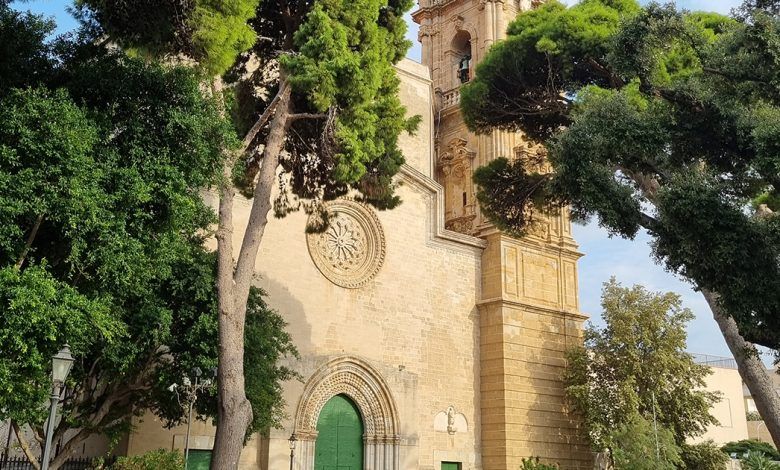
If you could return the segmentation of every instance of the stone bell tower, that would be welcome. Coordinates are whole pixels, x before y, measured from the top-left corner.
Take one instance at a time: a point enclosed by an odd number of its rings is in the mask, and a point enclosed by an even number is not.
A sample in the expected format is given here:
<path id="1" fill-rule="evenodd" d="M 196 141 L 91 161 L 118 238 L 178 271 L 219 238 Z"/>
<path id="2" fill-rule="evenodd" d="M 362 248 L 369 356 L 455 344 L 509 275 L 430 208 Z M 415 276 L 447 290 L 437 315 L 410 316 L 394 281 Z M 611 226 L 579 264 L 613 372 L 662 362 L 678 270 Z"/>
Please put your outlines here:
<path id="1" fill-rule="evenodd" d="M 523 134 L 499 131 L 477 136 L 466 129 L 460 110 L 460 87 L 473 78 L 475 65 L 481 61 L 492 44 L 504 38 L 506 27 L 518 13 L 536 7 L 540 0 L 419 0 L 420 4 L 412 19 L 420 25 L 419 39 L 422 44 L 422 62 L 430 68 L 435 94 L 435 164 L 437 181 L 445 188 L 445 222 L 448 229 L 483 238 L 488 243 L 482 257 L 481 300 L 478 305 L 480 317 L 480 389 L 482 468 L 492 470 L 517 470 L 523 458 L 538 456 L 549 462 L 557 462 L 565 469 L 592 469 L 592 457 L 577 419 L 568 413 L 562 379 L 566 350 L 582 341 L 582 324 L 587 317 L 579 312 L 578 299 L 577 261 L 581 255 L 573 238 L 567 210 L 543 215 L 527 236 L 519 239 L 500 232 L 481 215 L 472 178 L 475 169 L 501 156 L 523 160 L 530 167 L 546 171 L 545 149 L 525 139 Z"/>

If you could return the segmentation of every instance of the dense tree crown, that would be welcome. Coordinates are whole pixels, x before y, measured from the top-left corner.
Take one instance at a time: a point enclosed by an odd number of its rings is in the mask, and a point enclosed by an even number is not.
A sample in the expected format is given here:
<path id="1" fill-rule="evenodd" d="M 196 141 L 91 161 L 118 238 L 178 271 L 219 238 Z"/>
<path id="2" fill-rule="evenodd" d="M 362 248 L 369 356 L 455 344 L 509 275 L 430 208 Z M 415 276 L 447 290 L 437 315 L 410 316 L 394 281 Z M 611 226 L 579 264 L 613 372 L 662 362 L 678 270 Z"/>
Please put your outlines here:
<path id="1" fill-rule="evenodd" d="M 221 117 L 214 101 L 203 97 L 198 74 L 186 68 L 147 62 L 86 44 L 61 40 L 48 44 L 43 42 L 53 26 L 36 16 L 17 13 L 0 3 L 0 36 L 3 44 L 26 44 L 13 59 L 15 67 L 0 67 L 0 259 L 0 413 L 0 420 L 10 419 L 39 432 L 46 416 L 42 404 L 50 391 L 50 358 L 67 341 L 77 360 L 69 378 L 56 440 L 64 436 L 62 453 L 54 463 L 58 466 L 74 446 L 93 433 L 115 435 L 126 430 L 129 416 L 151 409 L 173 424 L 181 419 L 183 411 L 167 387 L 197 366 L 205 370 L 216 366 L 216 257 L 203 246 L 216 219 L 198 191 L 216 182 L 223 164 L 223 149 L 239 146 L 230 122 Z M 250 346 L 245 353 L 254 414 L 252 429 L 267 429 L 281 417 L 281 381 L 293 375 L 277 362 L 282 356 L 296 354 L 280 317 L 266 306 L 258 291 L 250 295 L 247 333 Z M 213 398 L 202 397 L 199 412 L 214 416 Z M 22 75 L 19 71 L 34 68 L 41 73 Z"/>
<path id="2" fill-rule="evenodd" d="M 623 426 L 639 427 L 643 425 L 636 417 L 652 421 L 655 415 L 660 426 L 669 430 L 678 445 L 703 433 L 709 425 L 717 422 L 709 413 L 710 408 L 718 399 L 717 394 L 704 390 L 704 378 L 711 373 L 708 367 L 696 364 L 686 351 L 686 324 L 694 317 L 691 311 L 682 307 L 679 296 L 669 293 L 663 294 L 650 292 L 639 286 L 624 288 L 613 280 L 603 286 L 602 303 L 605 328 L 590 327 L 586 329 L 584 347 L 571 350 L 568 355 L 570 365 L 566 373 L 567 393 L 584 418 L 594 450 L 616 449 L 615 430 Z"/>
<path id="3" fill-rule="evenodd" d="M 403 131 L 413 132 L 420 118 L 409 118 L 397 95 L 399 81 L 392 65 L 403 58 L 410 44 L 405 38 L 406 24 L 402 14 L 412 6 L 412 0 L 374 0 L 362 2 L 332 0 L 289 2 L 285 0 L 261 2 L 244 0 L 229 2 L 182 2 L 166 0 L 158 10 L 143 2 L 128 3 L 123 0 L 83 0 L 85 19 L 90 20 L 98 35 L 104 33 L 130 47 L 173 53 L 183 53 L 198 60 L 209 73 L 220 73 L 229 68 L 211 64 L 231 65 L 241 51 L 245 51 L 225 77 L 232 85 L 229 101 L 234 103 L 233 118 L 239 134 L 249 134 L 248 153 L 238 161 L 235 180 L 248 196 L 253 194 L 259 159 L 253 150 L 267 138 L 270 120 L 258 124 L 258 119 L 268 111 L 274 111 L 280 89 L 291 85 L 294 116 L 287 124 L 290 129 L 284 143 L 285 152 L 281 163 L 289 179 L 281 178 L 281 193 L 274 206 L 278 217 L 301 207 L 298 198 L 321 201 L 340 196 L 353 189 L 359 191 L 359 198 L 380 208 L 392 208 L 400 202 L 394 192 L 392 177 L 400 168 L 404 159 L 397 145 L 397 137 Z M 251 33 L 239 40 L 228 25 L 248 20 Z M 165 20 L 164 10 L 185 12 L 178 23 Z M 197 48 L 190 44 L 203 37 L 211 39 Z M 220 13 L 198 14 L 198 10 L 215 10 Z M 232 59 L 227 62 L 228 50 L 232 51 Z M 252 3 L 251 14 L 245 9 Z M 249 37 L 258 39 L 245 44 Z"/>
<path id="4" fill-rule="evenodd" d="M 357 2 L 343 0 L 261 1 L 256 0 L 131 2 L 123 0 L 79 0 L 85 29 L 96 42 L 111 42 L 153 60 L 188 64 L 202 73 L 202 88 L 209 92 L 242 138 L 239 147 L 223 145 L 224 165 L 219 190 L 219 225 L 217 230 L 219 334 L 218 424 L 212 467 L 233 469 L 238 463 L 246 431 L 252 419 L 241 359 L 250 292 L 260 246 L 271 209 L 279 217 L 302 207 L 313 215 L 309 229 L 323 229 L 329 219 L 323 201 L 348 194 L 384 210 L 399 204 L 393 179 L 404 161 L 397 142 L 400 132 L 414 130 L 420 118 L 408 118 L 398 96 L 399 80 L 393 67 L 409 47 L 403 13 L 412 6 L 412 0 L 368 0 Z M 233 205 L 235 186 L 253 200 L 240 248 L 234 248 Z M 276 186 L 278 198 L 270 200 Z"/>
<path id="5" fill-rule="evenodd" d="M 475 173 L 485 213 L 503 228 L 520 233 L 526 227 L 534 204 L 570 205 L 574 219 L 586 220 L 594 216 L 611 233 L 631 238 L 643 227 L 654 237 L 654 254 L 668 269 L 692 281 L 698 287 L 718 294 L 720 305 L 733 316 L 747 340 L 775 349 L 780 347 L 780 218 L 772 211 L 780 210 L 780 24 L 776 2 L 747 3 L 733 19 L 715 14 L 680 12 L 670 5 L 651 4 L 642 8 L 633 0 L 585 0 L 568 9 L 554 0 L 519 16 L 509 27 L 507 39 L 493 47 L 463 92 L 462 102 L 466 123 L 479 133 L 495 127 L 522 131 L 546 144 L 553 170 L 548 176 L 526 172 L 522 164 L 500 159 Z"/>

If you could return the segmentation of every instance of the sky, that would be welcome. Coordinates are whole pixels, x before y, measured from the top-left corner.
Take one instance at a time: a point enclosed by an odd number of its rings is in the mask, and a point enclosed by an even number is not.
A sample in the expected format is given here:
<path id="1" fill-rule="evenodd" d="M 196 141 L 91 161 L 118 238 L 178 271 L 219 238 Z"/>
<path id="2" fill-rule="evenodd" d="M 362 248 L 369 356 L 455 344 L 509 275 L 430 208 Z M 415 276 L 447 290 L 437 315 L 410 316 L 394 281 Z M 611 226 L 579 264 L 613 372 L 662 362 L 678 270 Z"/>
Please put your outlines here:
<path id="1" fill-rule="evenodd" d="M 684 305 L 692 310 L 697 317 L 688 325 L 688 348 L 690 352 L 722 356 L 731 355 L 703 297 L 692 289 L 689 284 L 666 272 L 651 258 L 650 239 L 646 233 L 641 233 L 632 241 L 609 237 L 606 232 L 595 224 L 574 225 L 574 235 L 584 256 L 579 263 L 579 279 L 581 310 L 590 316 L 595 325 L 601 325 L 600 293 L 602 285 L 613 276 L 624 285 L 640 284 L 653 291 L 674 292 L 680 295 Z M 72 0 L 34 0 L 26 2 L 17 2 L 13 4 L 16 8 L 24 9 L 54 17 L 57 22 L 57 34 L 76 28 L 76 22 L 66 11 Z M 678 0 L 678 6 L 690 10 L 706 10 L 727 13 L 739 4 L 741 0 Z M 408 38 L 414 43 L 408 54 L 409 59 L 420 61 L 420 48 L 417 39 L 417 27 L 407 15 L 409 26 Z M 577 0 L 563 0 L 571 5 Z"/>

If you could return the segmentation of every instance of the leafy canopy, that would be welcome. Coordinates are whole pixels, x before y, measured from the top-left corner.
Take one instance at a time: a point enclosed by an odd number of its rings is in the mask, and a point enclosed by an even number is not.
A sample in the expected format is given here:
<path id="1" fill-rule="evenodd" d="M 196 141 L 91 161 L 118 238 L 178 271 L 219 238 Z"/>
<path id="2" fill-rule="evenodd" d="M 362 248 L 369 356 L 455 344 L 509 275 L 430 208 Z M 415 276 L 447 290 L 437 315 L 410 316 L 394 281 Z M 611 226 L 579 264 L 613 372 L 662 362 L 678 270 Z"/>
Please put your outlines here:
<path id="1" fill-rule="evenodd" d="M 148 55 L 182 54 L 195 60 L 209 76 L 223 74 L 234 62 L 239 54 L 251 47 L 257 36 L 247 23 L 254 15 L 259 0 L 197 0 L 193 1 L 171 0 L 76 0 L 79 16 L 85 26 L 93 30 L 92 34 L 108 33 L 110 39 L 141 54 Z"/>
<path id="2" fill-rule="evenodd" d="M 682 468 L 688 469 L 705 470 L 722 470 L 730 461 L 729 455 L 721 450 L 712 440 L 708 440 L 697 444 L 683 444 L 681 447 L 681 458 L 683 462 Z"/>
<path id="3" fill-rule="evenodd" d="M 780 75 L 780 21 L 772 2 L 747 3 L 736 17 L 676 11 L 672 5 L 639 7 L 634 1 L 585 0 L 568 9 L 554 2 L 520 15 L 510 27 L 507 40 L 495 46 L 477 69 L 476 78 L 463 89 L 462 107 L 467 124 L 479 133 L 496 127 L 521 131 L 546 144 L 553 172 L 544 175 L 527 171 L 522 163 L 498 159 L 474 173 L 485 214 L 509 232 L 522 233 L 534 217 L 534 205 L 570 206 L 574 220 L 595 219 L 612 234 L 632 239 L 641 228 L 654 238 L 654 253 L 667 269 L 718 295 L 723 307 L 736 321 L 745 339 L 777 350 L 780 346 L 780 264 L 780 220 L 775 213 L 780 207 Z"/>
<path id="4" fill-rule="evenodd" d="M 292 111 L 299 115 L 288 124 L 281 163 L 284 173 L 274 205 L 275 215 L 282 216 L 302 207 L 301 200 L 315 200 L 315 204 L 305 204 L 306 209 L 319 208 L 318 203 L 357 190 L 358 198 L 382 209 L 395 207 L 400 201 L 394 193 L 393 177 L 404 161 L 396 141 L 399 133 L 416 129 L 419 117 L 409 118 L 397 95 L 399 80 L 393 67 L 405 54 L 410 44 L 405 38 L 406 26 L 403 15 L 412 5 L 412 0 L 376 0 L 353 2 L 344 0 L 266 1 L 249 0 L 180 2 L 176 0 L 157 2 L 127 2 L 123 0 L 81 0 L 83 18 L 94 30 L 95 37 L 105 34 L 127 47 L 159 55 L 184 54 L 202 65 L 210 75 L 226 73 L 231 86 L 226 96 L 236 128 L 241 135 L 246 134 L 274 101 L 286 82 L 293 88 Z M 247 196 L 252 196 L 259 163 L 255 151 L 265 143 L 270 126 L 267 122 L 253 138 L 247 153 L 239 161 L 235 171 L 235 181 Z"/>
<path id="5" fill-rule="evenodd" d="M 0 203 L 0 339 L 5 349 L 0 361 L 0 417 L 40 430 L 46 415 L 41 406 L 49 392 L 50 357 L 67 341 L 77 360 L 68 379 L 61 420 L 54 439 L 63 438 L 63 452 L 95 432 L 116 436 L 125 431 L 131 415 L 150 409 L 172 424 L 182 419 L 184 411 L 166 388 L 196 366 L 206 370 L 216 364 L 217 315 L 215 281 L 216 259 L 203 246 L 214 220 L 213 211 L 204 204 L 199 190 L 216 182 L 223 163 L 223 149 L 237 146 L 233 126 L 221 116 L 214 102 L 202 95 L 199 75 L 186 68 L 143 61 L 86 44 L 63 41 L 53 47 L 40 43 L 30 51 L 47 51 L 34 57 L 47 61 L 46 76 L 18 76 L 15 70 L 0 69 Z M 296 354 L 279 315 L 266 306 L 260 292 L 252 291 L 249 308 L 246 357 L 254 414 L 252 430 L 266 430 L 280 420 L 282 407 L 280 381 L 294 377 L 290 370 L 278 364 L 281 357 Z M 0 19 L 16 18 L 23 26 L 0 31 L 2 37 L 16 37 L 16 44 L 44 41 L 36 26 L 43 20 L 31 15 L 19 15 L 0 4 Z M 215 414 L 214 399 L 202 396 L 199 412 L 208 417 Z"/>
<path id="6" fill-rule="evenodd" d="M 680 454 L 680 448 L 670 430 L 662 426 L 656 429 L 651 419 L 647 419 L 638 414 L 634 414 L 612 432 L 612 457 L 614 461 L 614 468 L 630 470 L 677 470 L 683 463 Z M 694 467 L 698 470 L 703 470 L 698 467 Z"/>
<path id="7" fill-rule="evenodd" d="M 654 413 L 660 426 L 669 430 L 678 446 L 687 439 L 702 434 L 708 426 L 717 422 L 710 414 L 709 409 L 718 399 L 718 395 L 704 389 L 704 378 L 711 373 L 708 367 L 696 364 L 686 351 L 686 324 L 694 317 L 691 311 L 682 307 L 679 296 L 671 293 L 662 294 L 649 292 L 639 285 L 629 288 L 622 287 L 614 279 L 604 285 L 602 301 L 604 328 L 589 326 L 585 332 L 585 345 L 568 351 L 569 366 L 566 373 L 567 392 L 576 410 L 582 414 L 594 450 L 616 449 L 619 443 L 613 431 L 622 426 L 643 427 L 641 420 L 631 423 L 636 417 L 652 420 Z"/>

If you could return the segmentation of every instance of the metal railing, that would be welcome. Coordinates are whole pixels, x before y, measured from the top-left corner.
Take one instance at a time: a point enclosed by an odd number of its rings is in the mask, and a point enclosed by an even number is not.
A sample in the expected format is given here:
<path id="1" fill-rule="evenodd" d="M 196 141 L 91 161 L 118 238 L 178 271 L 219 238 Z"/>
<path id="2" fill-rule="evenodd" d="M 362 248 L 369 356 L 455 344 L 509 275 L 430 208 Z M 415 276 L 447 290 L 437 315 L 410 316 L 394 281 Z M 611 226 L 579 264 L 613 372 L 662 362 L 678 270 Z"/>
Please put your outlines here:
<path id="1" fill-rule="evenodd" d="M 26 457 L 0 457 L 0 470 L 33 470 L 33 466 Z M 99 468 L 93 465 L 97 458 L 73 458 L 65 462 L 60 468 L 62 470 L 89 470 Z M 104 468 L 114 463 L 116 458 L 107 458 L 109 459 L 104 459 L 103 464 L 100 468 Z"/>
<path id="2" fill-rule="evenodd" d="M 704 354 L 692 353 L 693 359 L 697 364 L 706 365 L 711 367 L 729 369 L 738 369 L 735 359 L 729 357 L 708 355 Z"/>

